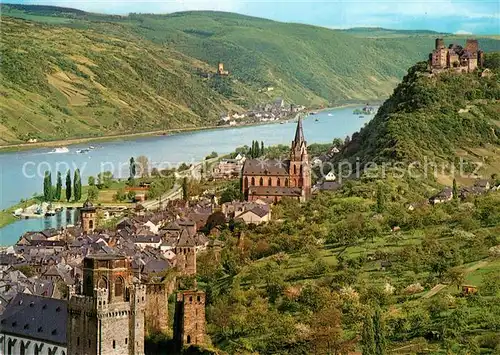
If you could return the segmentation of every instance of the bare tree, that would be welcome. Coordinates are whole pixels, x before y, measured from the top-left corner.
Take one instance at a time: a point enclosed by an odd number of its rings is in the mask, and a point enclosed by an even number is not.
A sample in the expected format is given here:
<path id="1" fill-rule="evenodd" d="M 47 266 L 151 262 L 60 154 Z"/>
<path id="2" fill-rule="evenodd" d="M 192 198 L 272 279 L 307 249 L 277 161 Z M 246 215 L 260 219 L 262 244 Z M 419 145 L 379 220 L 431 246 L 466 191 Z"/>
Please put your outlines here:
<path id="1" fill-rule="evenodd" d="M 137 170 L 138 175 L 142 177 L 149 177 L 150 173 L 149 166 L 149 161 L 147 157 L 142 155 L 138 157 L 137 158 L 135 162 Z"/>

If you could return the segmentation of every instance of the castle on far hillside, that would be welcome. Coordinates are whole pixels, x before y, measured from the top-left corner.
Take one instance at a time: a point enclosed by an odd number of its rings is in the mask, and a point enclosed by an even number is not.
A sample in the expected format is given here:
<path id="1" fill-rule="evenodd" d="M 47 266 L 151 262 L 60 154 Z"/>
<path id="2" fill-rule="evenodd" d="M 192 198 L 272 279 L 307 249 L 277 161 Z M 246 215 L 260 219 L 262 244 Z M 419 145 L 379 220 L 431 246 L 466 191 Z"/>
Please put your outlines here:
<path id="1" fill-rule="evenodd" d="M 218 63 L 218 67 L 217 74 L 220 76 L 225 76 L 229 75 L 229 71 L 225 70 L 224 68 L 224 64 L 221 62 Z"/>
<path id="2" fill-rule="evenodd" d="M 429 70 L 434 73 L 446 70 L 451 70 L 459 72 L 471 72 L 478 68 L 483 66 L 484 54 L 479 48 L 478 40 L 474 39 L 467 39 L 465 47 L 455 44 L 451 44 L 446 48 L 443 38 L 437 38 L 435 42 L 435 48 L 429 56 Z"/>

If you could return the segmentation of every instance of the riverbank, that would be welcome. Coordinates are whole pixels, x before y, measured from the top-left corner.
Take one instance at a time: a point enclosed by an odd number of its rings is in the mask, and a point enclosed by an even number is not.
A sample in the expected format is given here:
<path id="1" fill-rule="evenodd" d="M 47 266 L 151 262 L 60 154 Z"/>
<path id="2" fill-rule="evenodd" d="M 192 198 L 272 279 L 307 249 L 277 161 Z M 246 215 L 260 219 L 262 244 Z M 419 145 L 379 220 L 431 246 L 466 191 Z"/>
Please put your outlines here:
<path id="1" fill-rule="evenodd" d="M 274 124 L 289 120 L 294 118 L 285 118 L 276 121 L 254 122 L 240 124 L 233 126 L 226 125 L 218 126 L 212 126 L 192 127 L 171 129 L 132 133 L 126 133 L 114 135 L 108 135 L 96 137 L 91 137 L 75 138 L 59 140 L 47 141 L 32 143 L 23 143 L 4 145 L 0 145 L 0 153 L 5 153 L 23 150 L 28 150 L 40 148 L 52 148 L 64 146 L 68 146 L 96 142 L 108 142 L 116 140 L 123 140 L 146 137 L 156 136 L 173 135 L 179 133 L 203 131 L 232 128 L 239 128 L 263 125 Z M 306 114 L 306 115 L 311 112 L 319 112 L 350 107 L 359 106 L 360 104 L 353 103 L 351 104 L 346 104 L 315 110 L 310 109 L 299 113 Z"/>
<path id="2" fill-rule="evenodd" d="M 0 211 L 0 229 L 18 220 L 20 218 L 16 218 L 13 214 L 13 212 L 20 208 L 25 208 L 31 205 L 40 203 L 40 200 L 36 198 L 30 198 L 32 199 L 23 200 L 20 202 L 5 209 L 1 210 Z"/>

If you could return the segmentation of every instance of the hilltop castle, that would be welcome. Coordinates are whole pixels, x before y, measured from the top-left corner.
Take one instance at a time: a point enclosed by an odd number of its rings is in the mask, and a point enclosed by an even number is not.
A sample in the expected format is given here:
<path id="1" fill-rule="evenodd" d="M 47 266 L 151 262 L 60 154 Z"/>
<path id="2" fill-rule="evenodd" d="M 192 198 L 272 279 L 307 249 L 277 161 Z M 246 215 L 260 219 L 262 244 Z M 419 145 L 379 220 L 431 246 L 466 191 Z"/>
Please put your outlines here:
<path id="1" fill-rule="evenodd" d="M 453 70 L 459 72 L 471 72 L 478 68 L 483 66 L 484 54 L 479 48 L 478 40 L 472 39 L 467 39 L 465 47 L 455 44 L 451 44 L 446 48 L 443 38 L 437 38 L 435 41 L 435 48 L 429 56 L 429 70 L 434 73 L 446 70 Z"/>
<path id="2" fill-rule="evenodd" d="M 304 136 L 301 117 L 299 118 L 294 139 L 292 142 L 290 152 L 290 158 L 286 160 L 269 159 L 265 160 L 257 159 L 247 159 L 244 164 L 242 174 L 242 188 L 246 201 L 254 201 L 259 199 L 270 202 L 276 202 L 285 197 L 297 199 L 303 201 L 309 198 L 311 194 L 311 169 L 308 156 L 306 142 Z"/>

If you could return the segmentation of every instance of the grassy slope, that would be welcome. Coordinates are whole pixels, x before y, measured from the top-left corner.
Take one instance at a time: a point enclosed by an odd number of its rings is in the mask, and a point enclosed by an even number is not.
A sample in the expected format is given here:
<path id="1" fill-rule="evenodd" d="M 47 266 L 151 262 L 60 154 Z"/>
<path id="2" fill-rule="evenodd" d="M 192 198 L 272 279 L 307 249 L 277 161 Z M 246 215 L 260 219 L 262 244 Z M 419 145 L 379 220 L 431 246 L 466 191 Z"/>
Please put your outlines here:
<path id="1" fill-rule="evenodd" d="M 208 125 L 213 124 L 221 111 L 236 110 L 280 96 L 293 102 L 311 105 L 324 105 L 381 98 L 388 96 L 409 65 L 417 60 L 425 58 L 433 43 L 433 35 L 426 33 L 395 34 L 391 31 L 381 31 L 381 38 L 364 38 L 357 33 L 353 36 L 346 32 L 305 25 L 282 23 L 229 13 L 209 12 L 189 12 L 166 15 L 148 15 L 112 16 L 86 13 L 77 10 L 46 6 L 1 5 L 3 17 L 1 47 L 3 59 L 0 110 L 1 143 L 17 143 L 31 136 L 46 140 Z M 213 71 L 220 59 L 232 75 L 224 80 L 202 80 L 196 73 Z M 486 50 L 497 47 L 499 42 L 493 39 L 483 39 L 481 44 Z M 272 85 L 276 90 L 265 94 L 258 94 L 258 89 Z M 7 16 L 24 18 L 34 23 L 15 20 Z"/>

